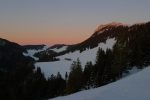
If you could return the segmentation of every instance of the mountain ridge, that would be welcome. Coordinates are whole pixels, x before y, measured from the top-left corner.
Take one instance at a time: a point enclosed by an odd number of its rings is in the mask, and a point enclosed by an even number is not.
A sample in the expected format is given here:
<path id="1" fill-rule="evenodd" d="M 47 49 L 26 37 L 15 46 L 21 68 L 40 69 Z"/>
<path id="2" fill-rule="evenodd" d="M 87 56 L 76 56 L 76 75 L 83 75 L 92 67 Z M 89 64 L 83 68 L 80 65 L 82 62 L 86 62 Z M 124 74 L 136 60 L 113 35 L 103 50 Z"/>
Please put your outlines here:
<path id="1" fill-rule="evenodd" d="M 113 22 L 106 24 L 102 25 L 102 27 L 97 29 L 96 30 L 90 37 L 80 43 L 79 43 L 72 45 L 67 45 L 68 47 L 66 49 L 66 50 L 59 52 L 53 55 L 52 53 L 52 56 L 55 57 L 66 54 L 66 53 L 73 52 L 79 50 L 81 52 L 82 52 L 87 49 L 91 49 L 97 47 L 99 43 L 105 43 L 107 39 L 111 38 L 115 38 L 117 39 L 120 35 L 125 34 L 131 34 L 129 33 L 133 34 L 132 30 L 133 31 L 137 32 L 140 31 L 140 27 L 144 27 L 146 28 L 145 26 L 149 24 L 150 22 L 145 23 L 141 24 L 134 24 L 130 26 L 131 25 L 128 25 L 120 23 L 114 22 Z M 59 48 L 63 46 L 67 46 L 65 44 L 56 44 L 58 45 L 54 45 L 49 48 L 49 49 L 54 47 L 54 48 L 58 46 L 61 46 L 57 48 Z M 48 50 L 44 51 L 47 52 L 47 51 Z"/>

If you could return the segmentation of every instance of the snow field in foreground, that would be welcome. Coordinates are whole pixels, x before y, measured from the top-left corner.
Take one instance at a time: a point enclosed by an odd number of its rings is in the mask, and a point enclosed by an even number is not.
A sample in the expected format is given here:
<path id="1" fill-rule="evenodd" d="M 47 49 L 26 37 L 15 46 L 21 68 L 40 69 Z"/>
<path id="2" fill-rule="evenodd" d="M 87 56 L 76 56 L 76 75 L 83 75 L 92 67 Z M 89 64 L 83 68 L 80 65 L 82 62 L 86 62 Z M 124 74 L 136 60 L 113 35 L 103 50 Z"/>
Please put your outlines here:
<path id="1" fill-rule="evenodd" d="M 52 99 L 48 99 L 51 100 L 150 100 L 150 69 L 150 65 L 149 67 L 142 70 L 137 73 L 122 79 L 104 86 L 97 88 L 89 90 L 82 91 L 71 95 L 60 97 L 59 97 Z"/>

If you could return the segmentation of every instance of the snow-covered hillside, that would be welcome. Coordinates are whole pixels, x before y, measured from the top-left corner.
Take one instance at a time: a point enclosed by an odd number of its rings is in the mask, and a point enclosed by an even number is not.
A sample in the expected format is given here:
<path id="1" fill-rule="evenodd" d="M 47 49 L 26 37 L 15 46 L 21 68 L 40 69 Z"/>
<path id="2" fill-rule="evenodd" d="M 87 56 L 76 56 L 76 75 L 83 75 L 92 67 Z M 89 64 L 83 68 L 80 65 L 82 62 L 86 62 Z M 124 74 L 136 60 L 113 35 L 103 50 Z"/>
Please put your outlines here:
<path id="1" fill-rule="evenodd" d="M 112 49 L 114 45 L 116 42 L 115 38 L 110 38 L 108 39 L 107 39 L 105 43 L 99 43 L 99 44 L 96 48 L 90 49 L 88 49 L 80 53 L 80 51 L 76 51 L 72 53 L 69 53 L 58 57 L 56 57 L 60 59 L 60 61 L 54 62 L 39 62 L 35 64 L 36 67 L 40 67 L 42 71 L 45 75 L 47 77 L 51 75 L 52 74 L 56 75 L 59 71 L 61 73 L 64 78 L 66 72 L 70 72 L 70 66 L 72 63 L 72 62 L 77 60 L 77 58 L 79 58 L 83 67 L 85 66 L 83 65 L 85 65 L 87 61 L 92 61 L 92 63 L 95 63 L 96 54 L 98 50 L 99 47 L 103 49 L 105 52 L 107 48 L 108 49 Z M 70 59 L 71 60 L 66 60 L 66 59 Z"/>
<path id="2" fill-rule="evenodd" d="M 99 44 L 96 48 L 90 49 L 88 49 L 80 53 L 80 51 L 74 51 L 76 52 L 66 54 L 62 56 L 56 57 L 59 58 L 61 59 L 59 60 L 64 60 L 65 58 L 69 58 L 73 61 L 76 61 L 78 57 L 80 59 L 83 66 L 85 65 L 87 61 L 92 61 L 94 63 L 95 62 L 96 54 L 98 50 L 99 47 L 103 49 L 105 51 L 108 49 L 112 49 L 112 48 L 116 42 L 115 38 L 110 38 L 112 39 L 108 39 L 107 38 L 106 43 L 99 43 Z"/>
<path id="3" fill-rule="evenodd" d="M 38 60 L 38 58 L 34 56 L 34 54 L 45 50 L 49 47 L 47 46 L 45 46 L 41 49 L 37 49 L 39 50 L 33 49 L 29 49 L 28 48 L 27 53 L 23 53 L 24 56 L 28 56 L 33 58 L 34 60 Z"/>
<path id="4" fill-rule="evenodd" d="M 36 50 L 38 49 L 27 49 L 27 53 L 23 53 L 24 56 L 28 56 L 33 58 L 33 59 L 37 61 L 39 58 L 36 57 L 33 55 L 37 53 L 48 49 L 58 53 L 66 50 L 68 46 L 62 46 L 61 48 L 57 48 L 49 49 L 49 47 L 47 46 L 45 46 L 41 49 Z"/>
<path id="5" fill-rule="evenodd" d="M 52 50 L 58 53 L 66 50 L 68 46 L 62 46 L 61 48 L 57 48 L 51 49 L 49 50 Z"/>
<path id="6" fill-rule="evenodd" d="M 67 96 L 55 98 L 50 100 L 150 100 L 150 69 L 150 65 L 149 67 L 144 69 L 141 71 L 137 73 L 122 79 L 113 83 L 109 84 L 105 86 L 94 89 L 83 91 Z"/>
<path id="7" fill-rule="evenodd" d="M 73 63 L 71 61 L 61 60 L 62 61 L 48 62 L 41 62 L 35 63 L 36 68 L 37 67 L 40 67 L 46 78 L 47 78 L 52 74 L 57 75 L 58 72 L 60 72 L 63 77 L 64 78 L 65 78 L 65 74 L 66 72 L 70 72 L 70 65 Z"/>

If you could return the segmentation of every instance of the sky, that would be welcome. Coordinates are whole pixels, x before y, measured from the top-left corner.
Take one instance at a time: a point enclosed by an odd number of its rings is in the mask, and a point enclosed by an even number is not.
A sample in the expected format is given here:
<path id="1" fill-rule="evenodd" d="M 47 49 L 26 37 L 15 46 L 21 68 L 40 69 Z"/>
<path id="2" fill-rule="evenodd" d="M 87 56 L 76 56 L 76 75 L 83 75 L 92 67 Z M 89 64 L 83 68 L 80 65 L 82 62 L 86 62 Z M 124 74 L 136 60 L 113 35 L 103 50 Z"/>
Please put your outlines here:
<path id="1" fill-rule="evenodd" d="M 4 38 L 11 41 L 16 42 L 22 45 L 31 44 L 45 44 L 49 45 L 58 44 L 75 44 L 81 42 L 91 36 L 98 25 L 113 22 L 122 22 L 120 23 L 130 24 L 150 21 L 150 0 L 0 0 L 0 38 Z"/>

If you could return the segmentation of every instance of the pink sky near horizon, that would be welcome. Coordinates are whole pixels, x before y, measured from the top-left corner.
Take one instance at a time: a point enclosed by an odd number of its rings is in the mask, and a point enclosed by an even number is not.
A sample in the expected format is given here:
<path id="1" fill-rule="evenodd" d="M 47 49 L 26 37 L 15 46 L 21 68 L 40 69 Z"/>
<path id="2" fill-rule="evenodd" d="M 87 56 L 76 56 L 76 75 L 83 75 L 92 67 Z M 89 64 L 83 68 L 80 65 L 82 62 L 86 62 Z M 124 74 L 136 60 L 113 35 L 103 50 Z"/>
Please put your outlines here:
<path id="1" fill-rule="evenodd" d="M 13 42 L 15 42 L 21 45 L 32 45 L 36 44 L 34 45 L 43 44 L 47 45 L 51 46 L 49 45 L 60 44 L 67 44 L 69 45 L 79 43 L 85 40 L 90 37 L 93 33 L 95 31 L 91 32 L 86 31 L 86 34 L 85 32 L 81 33 L 83 31 L 76 33 L 77 32 L 70 34 L 69 35 L 70 30 L 68 33 L 60 34 L 61 32 L 57 34 L 53 33 L 55 34 L 47 33 L 40 33 L 42 34 L 38 33 L 0 33 L 0 38 L 3 38 Z"/>
<path id="2" fill-rule="evenodd" d="M 35 44 L 44 44 L 48 45 L 59 44 L 74 44 L 79 43 L 90 37 L 94 32 L 98 25 L 113 22 L 120 22 L 126 24 L 131 24 L 141 22 L 145 22 L 150 21 L 150 15 L 149 11 L 150 7 L 150 0 L 0 0 L 0 38 L 4 38 L 10 41 L 12 41 L 22 45 Z"/>

